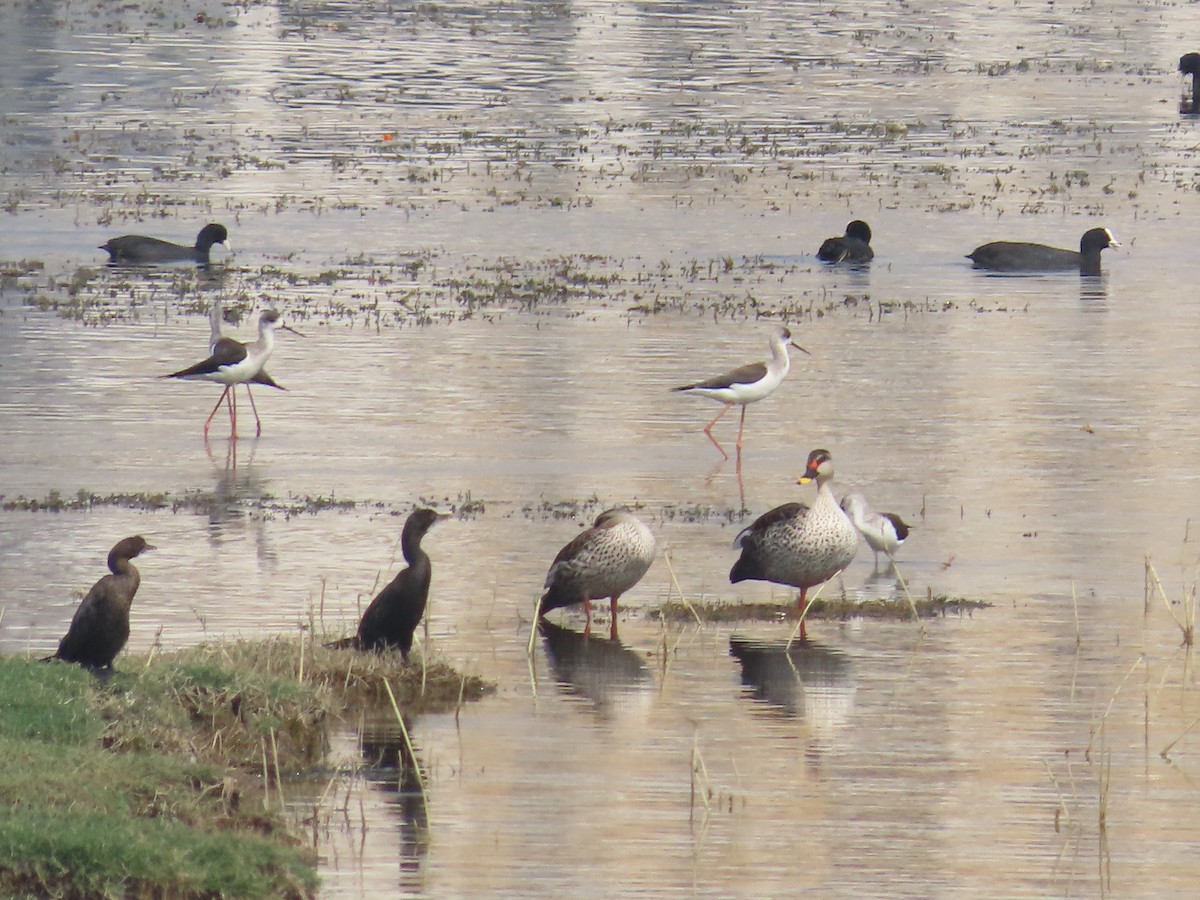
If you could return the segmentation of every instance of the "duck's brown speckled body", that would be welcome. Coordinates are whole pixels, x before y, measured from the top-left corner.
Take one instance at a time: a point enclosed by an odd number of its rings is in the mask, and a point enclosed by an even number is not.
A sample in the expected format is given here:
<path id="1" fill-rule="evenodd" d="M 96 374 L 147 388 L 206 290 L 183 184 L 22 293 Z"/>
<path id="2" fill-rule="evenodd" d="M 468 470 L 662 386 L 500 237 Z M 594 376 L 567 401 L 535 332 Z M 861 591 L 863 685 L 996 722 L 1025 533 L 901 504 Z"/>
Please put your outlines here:
<path id="1" fill-rule="evenodd" d="M 617 630 L 617 602 L 619 597 L 639 582 L 653 562 L 656 546 L 654 536 L 643 522 L 625 509 L 617 508 L 600 513 L 592 526 L 580 534 L 560 550 L 550 568 L 545 581 L 545 593 L 539 607 L 541 616 L 557 608 L 584 603 L 589 633 L 591 623 L 590 600 L 611 598 L 611 636 L 615 639 Z"/>
<path id="2" fill-rule="evenodd" d="M 829 484 L 833 476 L 833 462 L 828 451 L 818 449 L 810 453 L 804 475 L 798 480 L 801 485 L 815 480 L 818 486 L 816 499 L 811 508 L 799 502 L 785 504 L 762 515 L 735 538 L 734 546 L 741 548 L 741 555 L 730 571 L 731 584 L 746 580 L 761 580 L 800 588 L 799 608 L 803 610 L 807 589 L 824 582 L 845 568 L 854 559 L 858 546 L 858 532 L 838 503 Z M 802 626 L 801 637 L 806 636 Z"/>

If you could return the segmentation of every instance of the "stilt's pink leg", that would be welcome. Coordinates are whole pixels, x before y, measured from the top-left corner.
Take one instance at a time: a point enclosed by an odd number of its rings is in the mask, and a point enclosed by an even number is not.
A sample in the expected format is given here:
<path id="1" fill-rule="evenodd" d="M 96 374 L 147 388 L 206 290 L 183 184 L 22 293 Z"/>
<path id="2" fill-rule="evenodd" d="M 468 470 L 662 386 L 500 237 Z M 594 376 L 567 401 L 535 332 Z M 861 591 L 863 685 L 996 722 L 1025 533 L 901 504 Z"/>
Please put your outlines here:
<path id="1" fill-rule="evenodd" d="M 732 404 L 724 404 L 718 414 L 703 428 L 704 432 L 710 440 L 722 454 L 725 459 L 729 458 L 727 453 L 712 434 L 712 429 L 721 418 L 730 408 Z"/>
<path id="2" fill-rule="evenodd" d="M 742 403 L 739 428 L 736 445 L 739 456 L 743 445 L 743 437 L 744 425 L 746 414 L 746 405 Z"/>
<path id="3" fill-rule="evenodd" d="M 260 421 L 250 388 L 250 386 L 247 382 L 246 386 L 247 394 L 250 400 L 256 423 L 256 437 L 261 437 L 261 421 Z"/>
<path id="4" fill-rule="evenodd" d="M 207 439 L 212 420 L 220 406 L 226 399 L 230 389 L 227 385 L 220 398 L 207 419 L 204 425 L 204 436 Z"/>
<path id="5" fill-rule="evenodd" d="M 237 430 L 236 389 L 231 389 L 229 393 L 230 395 L 231 439 L 235 441 L 238 439 Z"/>

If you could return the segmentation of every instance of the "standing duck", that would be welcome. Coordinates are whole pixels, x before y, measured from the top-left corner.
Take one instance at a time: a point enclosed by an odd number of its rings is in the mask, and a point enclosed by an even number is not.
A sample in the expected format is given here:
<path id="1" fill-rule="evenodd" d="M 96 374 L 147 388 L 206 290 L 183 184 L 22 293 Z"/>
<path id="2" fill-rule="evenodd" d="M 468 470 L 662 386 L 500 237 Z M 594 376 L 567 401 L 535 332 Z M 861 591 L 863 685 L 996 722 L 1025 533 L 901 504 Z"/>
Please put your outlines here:
<path id="1" fill-rule="evenodd" d="M 838 503 L 829 484 L 834 474 L 832 458 L 828 451 L 818 448 L 809 454 L 805 472 L 796 482 L 803 485 L 815 480 L 818 488 L 816 499 L 811 508 L 801 503 L 784 504 L 762 515 L 734 538 L 734 548 L 741 548 L 741 555 L 730 571 L 730 583 L 758 580 L 793 586 L 800 589 L 798 609 L 804 611 L 807 589 L 825 582 L 842 570 L 854 559 L 858 546 L 858 532 Z M 800 637 L 806 640 L 806 629 L 802 619 Z"/>
<path id="2" fill-rule="evenodd" d="M 742 409 L 736 446 L 740 460 L 747 404 L 766 398 L 778 387 L 790 370 L 789 347 L 795 347 L 807 354 L 807 350 L 791 340 L 791 330 L 780 325 L 770 337 L 771 360 L 748 364 L 708 380 L 673 388 L 673 391 L 707 397 L 723 403 L 722 410 L 704 427 L 703 431 L 727 460 L 729 456 L 712 434 L 712 428 L 733 405 L 740 405 Z"/>
<path id="3" fill-rule="evenodd" d="M 611 606 L 610 638 L 617 639 L 617 606 L 619 597 L 638 583 L 652 564 L 656 549 L 655 539 L 646 524 L 624 508 L 614 508 L 601 513 L 590 528 L 581 533 L 560 550 L 550 568 L 544 584 L 545 592 L 538 605 L 538 618 L 555 609 L 583 603 L 587 620 L 584 634 L 590 634 L 591 622 L 590 600 L 610 598 Z"/>
<path id="4" fill-rule="evenodd" d="M 263 369 L 274 348 L 274 331 L 275 327 L 300 335 L 297 331 L 284 324 L 279 324 L 280 314 L 277 310 L 266 310 L 259 317 L 258 340 L 252 343 L 244 343 L 229 337 L 219 337 L 213 342 L 211 355 L 206 359 L 189 367 L 162 377 L 206 380 L 225 384 L 225 390 L 204 424 L 204 435 L 206 439 L 212 421 L 223 400 L 228 402 L 231 424 L 231 439 L 237 440 L 236 393 L 230 389 L 239 384 L 258 383 L 281 389 Z M 261 422 L 251 396 L 251 404 L 256 420 L 256 436 L 261 435 Z"/>
<path id="5" fill-rule="evenodd" d="M 910 528 L 898 515 L 891 513 L 876 513 L 870 510 L 865 497 L 857 493 L 852 493 L 845 496 L 841 502 L 841 507 L 847 514 L 855 527 L 873 551 L 875 556 L 875 569 L 878 570 L 878 552 L 884 552 L 890 563 L 894 565 L 894 554 L 908 536 Z"/>
<path id="6" fill-rule="evenodd" d="M 872 233 L 867 223 L 861 220 L 854 220 L 848 224 L 843 235 L 826 239 L 819 248 L 817 256 L 820 260 L 836 264 L 843 262 L 866 262 L 873 259 L 874 254 L 870 244 Z"/>
<path id="7" fill-rule="evenodd" d="M 401 539 L 402 554 L 408 565 L 374 598 L 361 618 L 355 642 L 359 649 L 368 650 L 393 648 L 400 650 L 404 662 L 408 661 L 415 630 L 425 612 L 432 573 L 430 558 L 421 546 L 422 539 L 432 526 L 448 516 L 427 508 L 419 508 L 409 515 L 403 528 Z"/>
<path id="8" fill-rule="evenodd" d="M 140 584 L 140 574 L 131 561 L 145 551 L 154 549 L 141 535 L 122 539 L 110 551 L 107 562 L 110 573 L 96 582 L 77 608 L 66 634 L 61 640 L 53 658 L 79 664 L 93 671 L 110 669 L 115 658 L 126 644 L 130 633 L 130 607 Z"/>
<path id="9" fill-rule="evenodd" d="M 108 240 L 99 248 L 109 253 L 109 263 L 113 265 L 125 264 L 138 265 L 187 261 L 192 261 L 205 265 L 209 263 L 212 245 L 219 243 L 229 247 L 227 229 L 222 225 L 213 223 L 205 226 L 198 234 L 194 246 L 183 245 L 143 235 L 125 235 Z"/>

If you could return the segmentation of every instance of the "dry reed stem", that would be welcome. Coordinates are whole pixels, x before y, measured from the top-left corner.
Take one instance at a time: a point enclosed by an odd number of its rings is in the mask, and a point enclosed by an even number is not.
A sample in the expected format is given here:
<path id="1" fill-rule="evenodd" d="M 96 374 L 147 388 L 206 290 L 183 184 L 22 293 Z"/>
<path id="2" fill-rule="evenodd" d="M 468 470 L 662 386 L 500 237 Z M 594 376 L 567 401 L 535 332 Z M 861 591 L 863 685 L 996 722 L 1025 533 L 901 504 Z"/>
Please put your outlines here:
<path id="1" fill-rule="evenodd" d="M 1140 666 L 1146 663 L 1146 657 L 1140 654 L 1138 658 L 1114 690 L 1105 710 L 1099 721 L 1099 728 L 1094 730 L 1085 751 L 1085 758 L 1089 759 L 1098 732 L 1102 732 L 1106 721 L 1113 708 L 1119 694 L 1128 680 Z"/>
<path id="2" fill-rule="evenodd" d="M 1064 796 L 1057 780 L 1048 762 L 1043 760 L 1045 768 L 1058 797 L 1058 811 L 1056 811 L 1055 824 L 1055 832 L 1060 831 L 1058 820 L 1060 811 L 1066 819 L 1066 825 L 1069 830 L 1073 830 L 1073 821 L 1069 809 L 1066 804 Z"/>
<path id="3" fill-rule="evenodd" d="M 663 557 L 671 577 L 672 584 L 679 593 L 681 601 L 695 619 L 698 626 L 703 630 L 704 623 L 693 605 L 686 597 L 680 585 L 675 571 L 671 562 L 670 554 L 669 550 L 663 550 Z"/>
<path id="4" fill-rule="evenodd" d="M 1146 556 L 1145 565 L 1148 580 L 1152 582 L 1161 597 L 1168 612 L 1181 632 L 1184 645 L 1191 647 L 1194 640 L 1195 608 L 1196 588 L 1195 583 L 1183 602 L 1184 618 L 1180 618 L 1172 607 L 1150 558 Z M 1144 605 L 1148 608 L 1149 602 L 1148 595 Z M 1149 585 L 1146 590 L 1149 594 Z"/>
<path id="5" fill-rule="evenodd" d="M 287 804 L 284 796 L 282 782 L 282 768 L 280 764 L 279 754 L 275 729 L 271 728 L 269 732 L 271 743 L 274 765 L 276 785 L 276 794 L 279 800 L 279 804 L 282 809 Z"/>
<path id="6" fill-rule="evenodd" d="M 406 749 L 413 766 L 421 796 L 423 806 L 428 810 L 428 799 L 423 776 L 407 729 L 390 684 L 388 680 L 384 678 L 384 685 L 397 721 L 399 725 Z"/>
<path id="7" fill-rule="evenodd" d="M 1076 646 L 1081 645 L 1082 640 L 1077 598 L 1077 590 L 1075 582 L 1073 578 L 1071 583 L 1072 591 L 1073 611 L 1076 636 Z"/>
<path id="8" fill-rule="evenodd" d="M 529 640 L 527 648 L 527 655 L 532 657 L 537 630 L 537 624 L 541 617 L 541 610 L 543 595 L 539 594 L 535 607 L 534 616 L 531 624 L 531 628 Z"/>
<path id="9" fill-rule="evenodd" d="M 1167 761 L 1171 761 L 1169 755 L 1170 752 L 1178 742 L 1182 740 L 1197 724 L 1200 724 L 1200 717 L 1190 723 L 1178 736 L 1167 744 L 1160 752 L 1160 757 Z"/>
<path id="10" fill-rule="evenodd" d="M 901 585 L 914 617 L 914 621 L 918 624 L 919 629 L 924 633 L 925 628 L 921 621 L 915 602 L 909 591 L 906 581 L 901 574 L 894 558 L 891 553 L 885 550 L 885 552 L 891 564 L 892 569 Z"/>

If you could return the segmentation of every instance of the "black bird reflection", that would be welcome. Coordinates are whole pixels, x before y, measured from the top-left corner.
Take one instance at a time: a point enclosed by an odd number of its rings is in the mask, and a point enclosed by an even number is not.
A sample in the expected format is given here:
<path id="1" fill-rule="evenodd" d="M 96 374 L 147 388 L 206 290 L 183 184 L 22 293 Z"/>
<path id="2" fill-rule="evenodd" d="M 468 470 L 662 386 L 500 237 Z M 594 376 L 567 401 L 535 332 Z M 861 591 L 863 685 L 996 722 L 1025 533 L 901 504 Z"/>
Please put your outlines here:
<path id="1" fill-rule="evenodd" d="M 404 733 L 394 719 L 390 718 L 364 722 L 360 732 L 360 750 L 365 765 L 364 776 L 366 781 L 383 792 L 396 795 L 388 801 L 399 816 L 398 828 L 400 839 L 399 857 L 400 875 L 399 887 L 406 890 L 424 891 L 423 872 L 429 851 L 429 823 L 425 795 L 422 791 L 420 761 L 409 749 L 404 738 Z M 405 720 L 405 728 L 412 734 L 411 721 Z"/>
<path id="2" fill-rule="evenodd" d="M 622 701 L 639 692 L 650 684 L 649 672 L 641 656 L 616 639 L 593 636 L 559 626 L 542 618 L 538 623 L 554 678 L 564 692 L 590 700 L 598 712 L 610 710 Z"/>
<path id="3" fill-rule="evenodd" d="M 742 667 L 742 683 L 751 690 L 748 695 L 777 709 L 785 715 L 811 718 L 814 712 L 806 701 L 806 695 L 815 691 L 846 697 L 853 692 L 851 658 L 842 652 L 812 641 L 793 641 L 789 647 L 786 641 L 767 642 L 733 636 L 730 640 L 730 655 L 738 659 Z M 830 718 L 840 722 L 841 717 L 836 711 Z"/>

